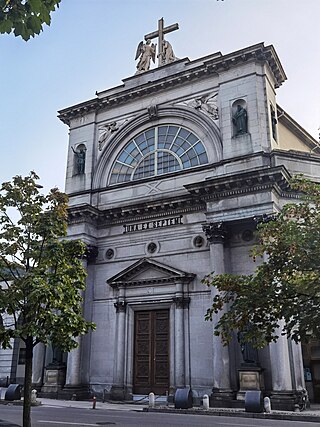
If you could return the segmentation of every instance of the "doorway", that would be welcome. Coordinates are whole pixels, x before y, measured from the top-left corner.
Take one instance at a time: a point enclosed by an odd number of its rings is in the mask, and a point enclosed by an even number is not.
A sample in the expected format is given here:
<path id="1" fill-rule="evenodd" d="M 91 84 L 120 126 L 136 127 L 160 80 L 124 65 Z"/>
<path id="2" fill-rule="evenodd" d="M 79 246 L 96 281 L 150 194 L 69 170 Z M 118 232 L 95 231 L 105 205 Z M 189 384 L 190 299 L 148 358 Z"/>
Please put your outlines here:
<path id="1" fill-rule="evenodd" d="M 143 311 L 135 312 L 134 366 L 133 394 L 147 394 L 151 392 L 159 395 L 164 394 L 169 390 L 169 327 L 169 310 L 155 310 L 151 311 Z"/>

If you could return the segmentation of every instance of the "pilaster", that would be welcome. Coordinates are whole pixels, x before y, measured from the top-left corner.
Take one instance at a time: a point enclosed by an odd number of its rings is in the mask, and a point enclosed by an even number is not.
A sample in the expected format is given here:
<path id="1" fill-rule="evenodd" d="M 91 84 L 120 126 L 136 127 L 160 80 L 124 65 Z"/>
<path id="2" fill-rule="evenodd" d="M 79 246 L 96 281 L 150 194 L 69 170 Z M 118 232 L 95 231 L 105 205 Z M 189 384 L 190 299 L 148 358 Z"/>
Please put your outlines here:
<path id="1" fill-rule="evenodd" d="M 119 289 L 119 295 L 114 305 L 116 309 L 116 318 L 117 316 L 116 325 L 115 352 L 114 376 L 113 383 L 110 394 L 112 400 L 124 400 L 126 395 L 124 382 L 125 376 L 125 328 L 126 310 L 127 304 L 125 300 L 125 291 L 124 287 L 120 286 Z"/>
<path id="2" fill-rule="evenodd" d="M 189 307 L 190 298 L 184 296 L 183 289 L 183 283 L 177 281 L 176 286 L 176 294 L 173 298 L 175 305 L 175 353 L 174 351 L 175 359 L 175 384 L 176 388 L 186 387 L 186 364 L 185 355 L 186 351 L 185 346 L 185 323 L 184 321 L 185 311 L 184 309 Z"/>

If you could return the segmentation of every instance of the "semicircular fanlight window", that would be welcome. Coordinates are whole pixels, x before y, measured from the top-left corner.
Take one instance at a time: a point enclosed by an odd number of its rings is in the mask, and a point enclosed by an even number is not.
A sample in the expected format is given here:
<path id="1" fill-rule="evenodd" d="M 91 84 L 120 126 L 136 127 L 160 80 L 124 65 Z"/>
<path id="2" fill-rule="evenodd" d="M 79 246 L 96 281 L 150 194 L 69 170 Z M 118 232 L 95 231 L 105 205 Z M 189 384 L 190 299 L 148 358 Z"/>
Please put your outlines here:
<path id="1" fill-rule="evenodd" d="M 173 125 L 161 125 L 143 132 L 130 140 L 118 155 L 114 163 L 110 179 L 110 184 L 132 181 L 154 176 L 161 175 L 194 167 L 208 163 L 208 157 L 203 143 L 190 131 L 185 128 Z"/>

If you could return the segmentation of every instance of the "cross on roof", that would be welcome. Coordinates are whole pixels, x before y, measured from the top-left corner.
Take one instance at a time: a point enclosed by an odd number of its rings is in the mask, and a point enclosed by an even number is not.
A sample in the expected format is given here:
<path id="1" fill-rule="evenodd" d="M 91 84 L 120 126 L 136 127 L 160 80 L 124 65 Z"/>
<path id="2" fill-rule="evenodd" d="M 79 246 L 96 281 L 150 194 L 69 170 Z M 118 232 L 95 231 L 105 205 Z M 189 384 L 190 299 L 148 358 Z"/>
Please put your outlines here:
<path id="1" fill-rule="evenodd" d="M 158 65 L 161 66 L 162 64 L 163 42 L 164 38 L 164 34 L 180 29 L 178 23 L 176 23 L 166 27 L 164 27 L 164 20 L 162 17 L 158 22 L 158 30 L 157 30 L 146 35 L 144 37 L 145 40 L 152 39 L 158 37 Z"/>

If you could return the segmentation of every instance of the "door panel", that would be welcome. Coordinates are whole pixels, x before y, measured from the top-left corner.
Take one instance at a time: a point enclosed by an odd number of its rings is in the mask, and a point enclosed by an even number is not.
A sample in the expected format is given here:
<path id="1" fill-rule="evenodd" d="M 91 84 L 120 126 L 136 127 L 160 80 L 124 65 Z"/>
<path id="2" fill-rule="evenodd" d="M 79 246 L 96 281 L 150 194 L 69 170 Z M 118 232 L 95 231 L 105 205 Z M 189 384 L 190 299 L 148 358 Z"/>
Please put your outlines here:
<path id="1" fill-rule="evenodd" d="M 169 310 L 159 310 L 155 311 L 135 312 L 135 337 L 134 376 L 133 393 L 146 394 L 153 392 L 156 394 L 164 394 L 169 388 Z"/>

